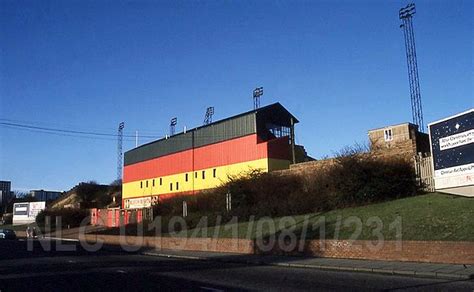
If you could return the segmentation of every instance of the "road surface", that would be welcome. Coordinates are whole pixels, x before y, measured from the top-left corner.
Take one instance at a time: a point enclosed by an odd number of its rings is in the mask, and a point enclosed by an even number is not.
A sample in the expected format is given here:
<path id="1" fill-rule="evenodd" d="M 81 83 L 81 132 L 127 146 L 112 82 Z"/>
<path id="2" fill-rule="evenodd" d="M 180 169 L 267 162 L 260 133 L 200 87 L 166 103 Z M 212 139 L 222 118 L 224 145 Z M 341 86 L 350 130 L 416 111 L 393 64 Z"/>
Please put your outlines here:
<path id="1" fill-rule="evenodd" d="M 385 275 L 366 273 L 359 273 L 265 266 L 230 264 L 219 262 L 200 261 L 149 256 L 138 253 L 128 253 L 117 250 L 102 250 L 95 252 L 87 252 L 74 242 L 63 242 L 62 248 L 72 248 L 76 251 L 56 251 L 57 245 L 53 242 L 51 251 L 44 251 L 39 240 L 32 243 L 33 251 L 27 251 L 27 241 L 0 241 L 0 291 L 131 291 L 176 290 L 211 291 L 247 290 L 251 291 L 262 290 L 294 291 L 298 290 L 327 291 L 365 291 L 369 290 L 384 291 L 418 290 L 425 291 L 441 290 L 460 291 L 474 291 L 474 281 L 455 281 Z"/>

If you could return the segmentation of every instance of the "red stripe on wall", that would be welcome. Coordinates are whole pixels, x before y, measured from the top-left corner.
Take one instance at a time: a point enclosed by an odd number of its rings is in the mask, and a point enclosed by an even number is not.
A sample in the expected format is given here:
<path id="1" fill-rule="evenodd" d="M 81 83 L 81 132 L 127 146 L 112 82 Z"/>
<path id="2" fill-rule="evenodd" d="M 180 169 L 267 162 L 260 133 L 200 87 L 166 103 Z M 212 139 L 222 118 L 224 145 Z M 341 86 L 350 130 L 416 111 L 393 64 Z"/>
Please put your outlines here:
<path id="1" fill-rule="evenodd" d="M 197 170 L 220 166 L 255 160 L 267 157 L 268 153 L 266 143 L 257 144 L 257 134 L 252 135 L 206 146 L 194 149 L 194 168 Z"/>
<path id="2" fill-rule="evenodd" d="M 194 164 L 193 161 L 193 150 L 188 150 L 149 160 L 125 166 L 123 180 L 124 183 L 140 180 L 175 174 L 187 172 L 249 161 L 265 158 L 269 157 L 268 142 L 257 143 L 257 135 L 253 134 L 247 136 L 197 148 L 194 149 Z M 280 152 L 284 152 L 285 144 L 284 140 L 289 140 L 285 137 L 277 140 L 272 140 L 271 145 L 273 158 L 280 158 L 281 154 Z M 286 142 L 286 148 L 289 149 L 288 142 Z"/>
<path id="3" fill-rule="evenodd" d="M 125 166 L 123 172 L 123 183 L 163 176 L 171 174 L 181 173 L 192 169 L 192 151 L 185 151 L 165 156 L 145 161 Z"/>

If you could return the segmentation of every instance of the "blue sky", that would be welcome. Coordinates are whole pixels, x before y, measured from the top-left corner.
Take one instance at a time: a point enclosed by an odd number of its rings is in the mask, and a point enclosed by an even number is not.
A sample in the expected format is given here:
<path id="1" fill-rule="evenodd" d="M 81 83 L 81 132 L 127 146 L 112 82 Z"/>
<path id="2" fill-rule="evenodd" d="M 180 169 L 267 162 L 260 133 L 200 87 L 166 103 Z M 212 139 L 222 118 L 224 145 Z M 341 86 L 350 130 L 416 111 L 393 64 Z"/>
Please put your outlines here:
<path id="1" fill-rule="evenodd" d="M 125 133 L 162 136 L 168 132 L 169 118 L 178 116 L 178 128 L 201 125 L 207 105 L 215 107 L 214 121 L 251 109 L 253 87 L 264 86 L 262 105 L 279 101 L 301 120 L 296 130 L 297 142 L 304 145 L 310 155 L 320 158 L 355 142 L 366 142 L 368 129 L 410 121 L 411 113 L 403 34 L 399 27 L 398 9 L 409 2 L 402 1 L 60 1 L 0 1 L 0 119 L 46 127 L 114 133 L 120 121 L 125 121 Z M 425 123 L 473 108 L 473 1 L 461 1 L 418 1 L 414 22 Z M 0 126 L 0 180 L 11 180 L 14 189 L 43 189 L 68 190 L 80 181 L 93 180 L 109 184 L 116 176 L 116 142 L 112 137 L 101 139 L 49 134 Z M 124 150 L 135 146 L 134 138 L 125 138 Z M 140 139 L 141 144 L 151 139 Z"/>

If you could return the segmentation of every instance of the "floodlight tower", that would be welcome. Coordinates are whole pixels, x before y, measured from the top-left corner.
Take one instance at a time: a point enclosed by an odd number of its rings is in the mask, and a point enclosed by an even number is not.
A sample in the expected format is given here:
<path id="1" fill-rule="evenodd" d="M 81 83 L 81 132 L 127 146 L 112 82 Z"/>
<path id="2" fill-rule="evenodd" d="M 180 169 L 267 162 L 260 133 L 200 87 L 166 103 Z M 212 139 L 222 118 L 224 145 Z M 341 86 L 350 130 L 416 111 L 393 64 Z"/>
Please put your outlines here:
<path id="1" fill-rule="evenodd" d="M 263 94 L 263 87 L 257 87 L 259 88 L 255 88 L 253 92 L 254 110 L 258 109 L 260 106 L 260 96 L 264 95 Z"/>
<path id="2" fill-rule="evenodd" d="M 122 150 L 123 136 L 124 122 L 120 122 L 122 123 L 119 123 L 117 138 L 117 180 L 121 180 L 122 178 L 122 157 L 123 155 Z"/>
<path id="3" fill-rule="evenodd" d="M 214 107 L 208 107 L 206 111 L 204 122 L 204 125 L 208 125 L 208 124 L 212 123 L 212 117 L 214 113 Z"/>
<path id="4" fill-rule="evenodd" d="M 171 119 L 170 124 L 170 136 L 174 135 L 175 133 L 175 127 L 177 124 L 177 118 L 175 117 Z"/>
<path id="5" fill-rule="evenodd" d="M 412 3 L 399 10 L 399 17 L 402 22 L 400 26 L 403 30 L 404 34 L 406 52 L 411 101 L 413 123 L 419 126 L 419 131 L 424 132 L 424 127 L 422 106 L 417 62 L 414 33 L 412 19 L 413 15 L 416 13 L 415 4 Z"/>

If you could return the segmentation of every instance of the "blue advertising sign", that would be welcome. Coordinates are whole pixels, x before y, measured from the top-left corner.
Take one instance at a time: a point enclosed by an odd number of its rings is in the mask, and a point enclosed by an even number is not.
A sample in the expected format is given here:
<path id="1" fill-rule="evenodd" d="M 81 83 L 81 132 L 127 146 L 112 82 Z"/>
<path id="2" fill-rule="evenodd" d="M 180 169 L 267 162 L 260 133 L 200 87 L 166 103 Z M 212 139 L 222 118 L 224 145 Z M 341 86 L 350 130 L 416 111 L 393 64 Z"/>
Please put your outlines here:
<path id="1" fill-rule="evenodd" d="M 451 188 L 470 185 L 474 184 L 474 108 L 463 113 L 429 124 L 430 139 L 434 173 L 435 185 L 436 189 Z"/>

